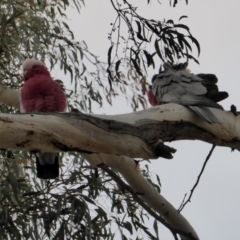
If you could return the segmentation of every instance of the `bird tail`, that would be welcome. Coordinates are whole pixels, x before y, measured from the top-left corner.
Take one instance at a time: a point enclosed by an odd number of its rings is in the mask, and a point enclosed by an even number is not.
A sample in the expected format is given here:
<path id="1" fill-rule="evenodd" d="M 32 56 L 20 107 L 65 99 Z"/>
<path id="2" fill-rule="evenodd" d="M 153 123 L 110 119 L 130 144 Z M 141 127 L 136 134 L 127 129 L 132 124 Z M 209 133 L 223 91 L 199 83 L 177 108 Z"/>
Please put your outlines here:
<path id="1" fill-rule="evenodd" d="M 197 74 L 198 77 L 202 78 L 202 85 L 206 87 L 207 91 L 208 92 L 204 95 L 208 98 L 215 102 L 217 102 L 221 101 L 225 99 L 229 96 L 227 92 L 224 91 L 220 92 L 219 93 L 218 86 L 216 85 L 218 81 L 217 77 L 213 74 Z"/>
<path id="2" fill-rule="evenodd" d="M 43 179 L 54 179 L 58 177 L 59 175 L 59 158 L 58 160 L 59 154 L 57 153 L 37 153 L 36 156 L 36 161 L 37 177 Z"/>
<path id="3" fill-rule="evenodd" d="M 221 122 L 217 117 L 212 110 L 212 108 L 208 107 L 189 106 L 188 107 L 188 108 L 195 112 L 195 113 L 203 119 L 210 123 L 221 123 Z"/>

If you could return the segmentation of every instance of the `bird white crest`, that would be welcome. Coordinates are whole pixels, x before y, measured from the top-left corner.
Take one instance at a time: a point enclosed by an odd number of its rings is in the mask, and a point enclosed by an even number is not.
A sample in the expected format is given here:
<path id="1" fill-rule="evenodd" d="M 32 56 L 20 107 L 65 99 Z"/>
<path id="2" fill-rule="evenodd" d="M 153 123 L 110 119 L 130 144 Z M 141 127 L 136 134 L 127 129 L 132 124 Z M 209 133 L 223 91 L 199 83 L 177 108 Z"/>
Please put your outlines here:
<path id="1" fill-rule="evenodd" d="M 35 65 L 41 65 L 45 66 L 45 64 L 39 60 L 37 60 L 32 58 L 30 59 L 26 59 L 23 63 L 22 65 L 23 71 L 29 70 Z"/>
<path id="2" fill-rule="evenodd" d="M 27 59 L 23 62 L 22 67 L 23 72 L 23 76 L 26 76 L 27 72 L 32 69 L 32 68 L 34 65 L 37 66 L 41 65 L 45 66 L 45 64 L 39 60 L 38 60 L 31 58 L 32 59 Z"/>

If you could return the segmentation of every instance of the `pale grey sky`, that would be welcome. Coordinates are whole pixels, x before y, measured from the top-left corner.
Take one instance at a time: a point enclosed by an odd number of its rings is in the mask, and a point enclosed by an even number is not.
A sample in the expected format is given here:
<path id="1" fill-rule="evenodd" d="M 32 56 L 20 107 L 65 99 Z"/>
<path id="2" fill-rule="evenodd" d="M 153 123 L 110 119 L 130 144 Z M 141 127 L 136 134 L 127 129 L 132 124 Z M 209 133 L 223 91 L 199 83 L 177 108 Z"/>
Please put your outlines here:
<path id="1" fill-rule="evenodd" d="M 186 19 L 181 22 L 189 26 L 193 34 L 201 44 L 200 66 L 190 61 L 190 69 L 195 73 L 215 73 L 219 80 L 219 88 L 229 92 L 230 97 L 221 104 L 228 110 L 233 102 L 240 109 L 238 102 L 240 97 L 240 82 L 238 68 L 240 60 L 240 38 L 239 27 L 240 17 L 239 13 L 240 2 L 235 0 L 204 0 L 198 1 L 190 0 L 186 7 L 185 0 L 181 0 L 176 8 L 169 8 L 169 0 L 163 0 L 161 5 L 155 0 L 148 6 L 146 0 L 132 0 L 133 5 L 139 6 L 139 13 L 148 18 L 163 20 L 163 18 L 177 20 L 183 15 L 188 15 Z M 212 156 L 203 175 L 199 185 L 195 192 L 191 203 L 184 208 L 183 215 L 190 221 L 202 240 L 239 240 L 240 212 L 240 152 L 231 153 L 230 149 L 217 147 Z M 195 182 L 204 161 L 212 145 L 196 141 L 183 141 L 170 144 L 178 150 L 173 160 L 169 161 L 164 159 L 153 160 L 150 165 L 151 171 L 156 173 L 160 176 L 162 185 L 162 193 L 174 206 L 178 208 L 185 194 L 189 192 Z M 115 18 L 115 13 L 111 6 L 109 1 L 98 1 L 88 0 L 80 15 L 78 15 L 73 11 L 69 11 L 70 24 L 78 41 L 85 40 L 92 52 L 107 60 L 107 51 L 110 45 L 107 38 L 107 34 L 110 30 L 110 24 Z M 107 105 L 102 109 L 93 109 L 94 113 L 118 114 L 132 111 L 126 102 L 116 99 L 112 108 Z M 160 239 L 167 240 L 173 239 L 169 231 L 161 227 L 159 233 Z M 149 68 L 149 82 L 154 71 Z"/>

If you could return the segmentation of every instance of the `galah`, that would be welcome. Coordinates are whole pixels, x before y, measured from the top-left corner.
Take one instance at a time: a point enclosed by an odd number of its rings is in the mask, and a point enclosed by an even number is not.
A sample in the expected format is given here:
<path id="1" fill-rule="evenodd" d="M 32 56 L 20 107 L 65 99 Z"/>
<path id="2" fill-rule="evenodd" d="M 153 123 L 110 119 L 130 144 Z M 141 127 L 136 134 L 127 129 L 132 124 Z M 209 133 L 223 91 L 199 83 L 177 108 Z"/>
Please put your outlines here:
<path id="1" fill-rule="evenodd" d="M 21 90 L 20 99 L 20 108 L 21 112 L 29 113 L 30 112 L 62 112 L 66 111 L 67 105 L 67 100 L 65 94 L 60 85 L 60 84 L 54 81 L 44 63 L 38 60 L 32 59 L 27 59 L 22 63 L 23 71 L 23 78 L 24 82 L 23 86 Z M 59 176 L 59 153 L 38 152 L 36 155 L 36 161 L 37 177 L 44 179 L 53 179 Z"/>
<path id="2" fill-rule="evenodd" d="M 152 81 L 152 85 L 148 92 L 148 99 L 151 105 L 154 106 L 163 104 L 168 103 L 175 103 L 183 105 L 187 107 L 196 113 L 205 120 L 210 123 L 220 123 L 220 120 L 216 116 L 212 110 L 212 108 L 223 109 L 221 105 L 216 103 L 228 97 L 228 92 L 219 92 L 217 85 L 218 78 L 213 74 L 196 74 L 198 75 L 191 74 L 187 67 L 188 64 L 186 63 L 175 65 L 171 65 L 168 63 L 164 63 L 163 66 L 165 70 L 153 76 Z"/>

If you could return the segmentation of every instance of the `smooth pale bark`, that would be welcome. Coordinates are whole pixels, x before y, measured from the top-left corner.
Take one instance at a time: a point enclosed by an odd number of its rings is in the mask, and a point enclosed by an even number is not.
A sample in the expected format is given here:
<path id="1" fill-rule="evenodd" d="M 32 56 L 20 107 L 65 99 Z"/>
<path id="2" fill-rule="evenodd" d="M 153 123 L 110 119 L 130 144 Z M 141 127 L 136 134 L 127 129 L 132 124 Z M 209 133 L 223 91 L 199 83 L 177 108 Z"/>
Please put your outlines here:
<path id="1" fill-rule="evenodd" d="M 168 104 L 134 113 L 109 116 L 90 115 L 79 113 L 17 114 L 0 114 L 0 148 L 7 149 L 23 150 L 34 151 L 32 150 L 59 152 L 60 151 L 73 151 L 93 153 L 101 153 L 134 157 L 154 159 L 160 156 L 168 156 L 173 149 L 163 145 L 163 142 L 181 140 L 193 140 L 197 139 L 220 146 L 224 146 L 240 150 L 240 131 L 239 117 L 235 117 L 231 112 L 216 110 L 217 117 L 222 119 L 222 124 L 210 124 L 202 120 L 196 115 L 186 108 L 176 104 Z"/>

